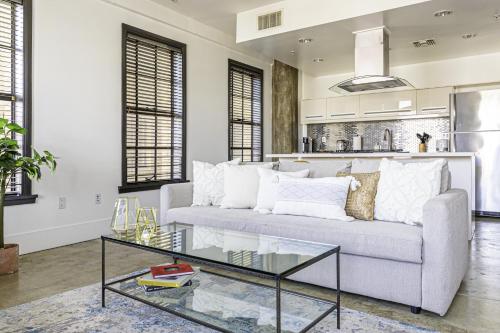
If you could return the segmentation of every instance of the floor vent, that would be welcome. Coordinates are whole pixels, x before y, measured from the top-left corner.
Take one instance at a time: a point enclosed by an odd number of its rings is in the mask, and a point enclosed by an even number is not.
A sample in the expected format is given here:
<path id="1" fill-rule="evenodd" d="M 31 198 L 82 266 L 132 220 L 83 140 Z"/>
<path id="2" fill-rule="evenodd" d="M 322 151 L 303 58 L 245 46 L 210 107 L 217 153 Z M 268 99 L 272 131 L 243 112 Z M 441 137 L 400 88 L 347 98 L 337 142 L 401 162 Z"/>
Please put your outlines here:
<path id="1" fill-rule="evenodd" d="M 264 15 L 258 16 L 258 31 L 280 26 L 282 25 L 282 12 L 281 10 L 276 12 L 270 13 Z"/>
<path id="2" fill-rule="evenodd" d="M 417 48 L 423 47 L 434 46 L 436 45 L 436 43 L 435 39 L 425 39 L 423 40 L 413 41 L 412 44 Z"/>

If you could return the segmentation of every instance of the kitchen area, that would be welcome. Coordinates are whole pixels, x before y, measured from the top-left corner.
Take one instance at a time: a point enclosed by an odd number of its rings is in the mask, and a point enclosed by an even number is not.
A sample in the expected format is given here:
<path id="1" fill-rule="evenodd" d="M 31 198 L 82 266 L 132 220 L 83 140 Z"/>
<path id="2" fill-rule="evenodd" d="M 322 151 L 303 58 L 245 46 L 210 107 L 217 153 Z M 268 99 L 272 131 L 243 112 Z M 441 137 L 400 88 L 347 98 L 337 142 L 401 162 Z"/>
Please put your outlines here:
<path id="1" fill-rule="evenodd" d="M 399 91 L 367 92 L 360 94 L 305 100 L 301 101 L 301 125 L 304 136 L 298 152 L 289 154 L 270 154 L 266 157 L 287 161 L 298 161 L 304 163 L 323 163 L 332 159 L 340 159 L 351 162 L 356 159 L 369 163 L 384 158 L 395 159 L 404 163 L 418 162 L 429 159 L 442 158 L 447 159 L 451 188 L 460 188 L 466 190 L 469 196 L 470 223 L 469 240 L 473 237 L 475 226 L 475 216 L 484 213 L 475 211 L 483 204 L 477 200 L 476 193 L 481 194 L 483 187 L 476 188 L 476 183 L 481 177 L 481 170 L 476 168 L 478 148 L 459 144 L 458 149 L 454 139 L 458 135 L 454 132 L 456 120 L 461 119 L 463 112 L 472 112 L 471 106 L 459 101 L 458 109 L 455 100 L 463 95 L 455 94 L 455 86 L 424 89 L 411 89 Z M 497 95 L 500 107 L 500 90 Z M 500 212 L 500 207 L 492 207 Z"/>
<path id="2" fill-rule="evenodd" d="M 322 163 L 331 159 L 375 161 L 384 158 L 396 159 L 405 163 L 437 158 L 447 159 L 451 188 L 465 189 L 469 196 L 469 209 L 471 213 L 469 239 L 473 237 L 475 216 L 500 217 L 500 178 L 495 170 L 500 158 L 500 92 L 498 88 L 450 85 L 416 88 L 403 77 L 389 75 L 389 57 L 388 34 L 384 27 L 354 32 L 355 50 L 355 72 L 353 77 L 331 83 L 327 97 L 303 98 L 300 103 L 300 123 L 302 136 L 297 153 L 287 154 L 268 154 L 267 158 L 312 163 Z"/>

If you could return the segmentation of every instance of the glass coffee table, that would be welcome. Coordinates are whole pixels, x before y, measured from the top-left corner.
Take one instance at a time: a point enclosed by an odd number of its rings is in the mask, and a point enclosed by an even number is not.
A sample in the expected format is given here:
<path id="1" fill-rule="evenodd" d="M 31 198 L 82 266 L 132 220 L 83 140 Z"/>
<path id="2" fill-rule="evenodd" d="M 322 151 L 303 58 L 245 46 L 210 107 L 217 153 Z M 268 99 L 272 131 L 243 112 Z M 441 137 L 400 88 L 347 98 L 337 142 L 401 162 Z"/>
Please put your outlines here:
<path id="1" fill-rule="evenodd" d="M 134 232 L 113 234 L 101 237 L 102 241 L 102 306 L 105 307 L 105 290 L 111 291 L 208 327 L 223 332 L 261 333 L 272 332 L 306 332 L 331 313 L 336 310 L 336 327 L 340 329 L 340 295 L 339 260 L 340 246 L 317 243 L 211 227 L 172 223 L 162 227 L 150 237 L 137 239 Z M 193 264 L 217 268 L 217 273 L 203 270 L 192 279 L 192 285 L 153 292 L 145 292 L 143 288 L 136 283 L 136 278 L 149 272 L 145 270 L 114 279 L 106 279 L 106 246 L 107 242 L 165 255 L 172 258 L 175 263 L 179 260 Z M 287 277 L 334 254 L 336 255 L 336 278 L 337 284 L 336 299 L 332 301 L 321 299 L 282 289 L 281 284 Z M 222 271 L 237 272 L 245 275 L 245 279 L 236 278 L 220 273 Z M 271 286 L 253 281 L 253 277 L 273 280 Z"/>

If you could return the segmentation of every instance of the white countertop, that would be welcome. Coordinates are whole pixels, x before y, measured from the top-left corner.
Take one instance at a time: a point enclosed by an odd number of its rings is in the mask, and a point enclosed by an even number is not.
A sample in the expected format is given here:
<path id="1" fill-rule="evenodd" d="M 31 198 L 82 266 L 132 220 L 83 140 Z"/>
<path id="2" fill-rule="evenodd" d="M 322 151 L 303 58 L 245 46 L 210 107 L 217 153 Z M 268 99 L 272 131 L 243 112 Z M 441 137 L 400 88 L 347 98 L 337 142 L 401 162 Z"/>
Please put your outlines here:
<path id="1" fill-rule="evenodd" d="M 392 158 L 399 158 L 403 159 L 408 158 L 455 158 L 472 157 L 476 154 L 472 152 L 438 152 L 416 153 L 378 152 L 372 153 L 303 153 L 281 154 L 267 154 L 266 158 L 295 158 L 299 159 L 322 158 Z"/>

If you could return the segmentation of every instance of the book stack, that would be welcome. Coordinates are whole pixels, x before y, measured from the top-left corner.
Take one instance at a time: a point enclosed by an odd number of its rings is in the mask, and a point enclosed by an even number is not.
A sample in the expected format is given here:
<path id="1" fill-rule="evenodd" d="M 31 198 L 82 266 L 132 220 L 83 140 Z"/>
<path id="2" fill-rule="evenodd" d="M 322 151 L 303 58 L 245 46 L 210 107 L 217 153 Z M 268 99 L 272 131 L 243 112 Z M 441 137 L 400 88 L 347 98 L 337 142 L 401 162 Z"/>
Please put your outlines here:
<path id="1" fill-rule="evenodd" d="M 187 264 L 166 264 L 164 265 L 150 267 L 150 273 L 149 273 L 137 278 L 137 283 L 144 288 L 145 292 L 150 292 L 172 288 L 178 288 L 191 285 L 193 277 L 199 273 L 199 267 L 193 267 Z"/>

